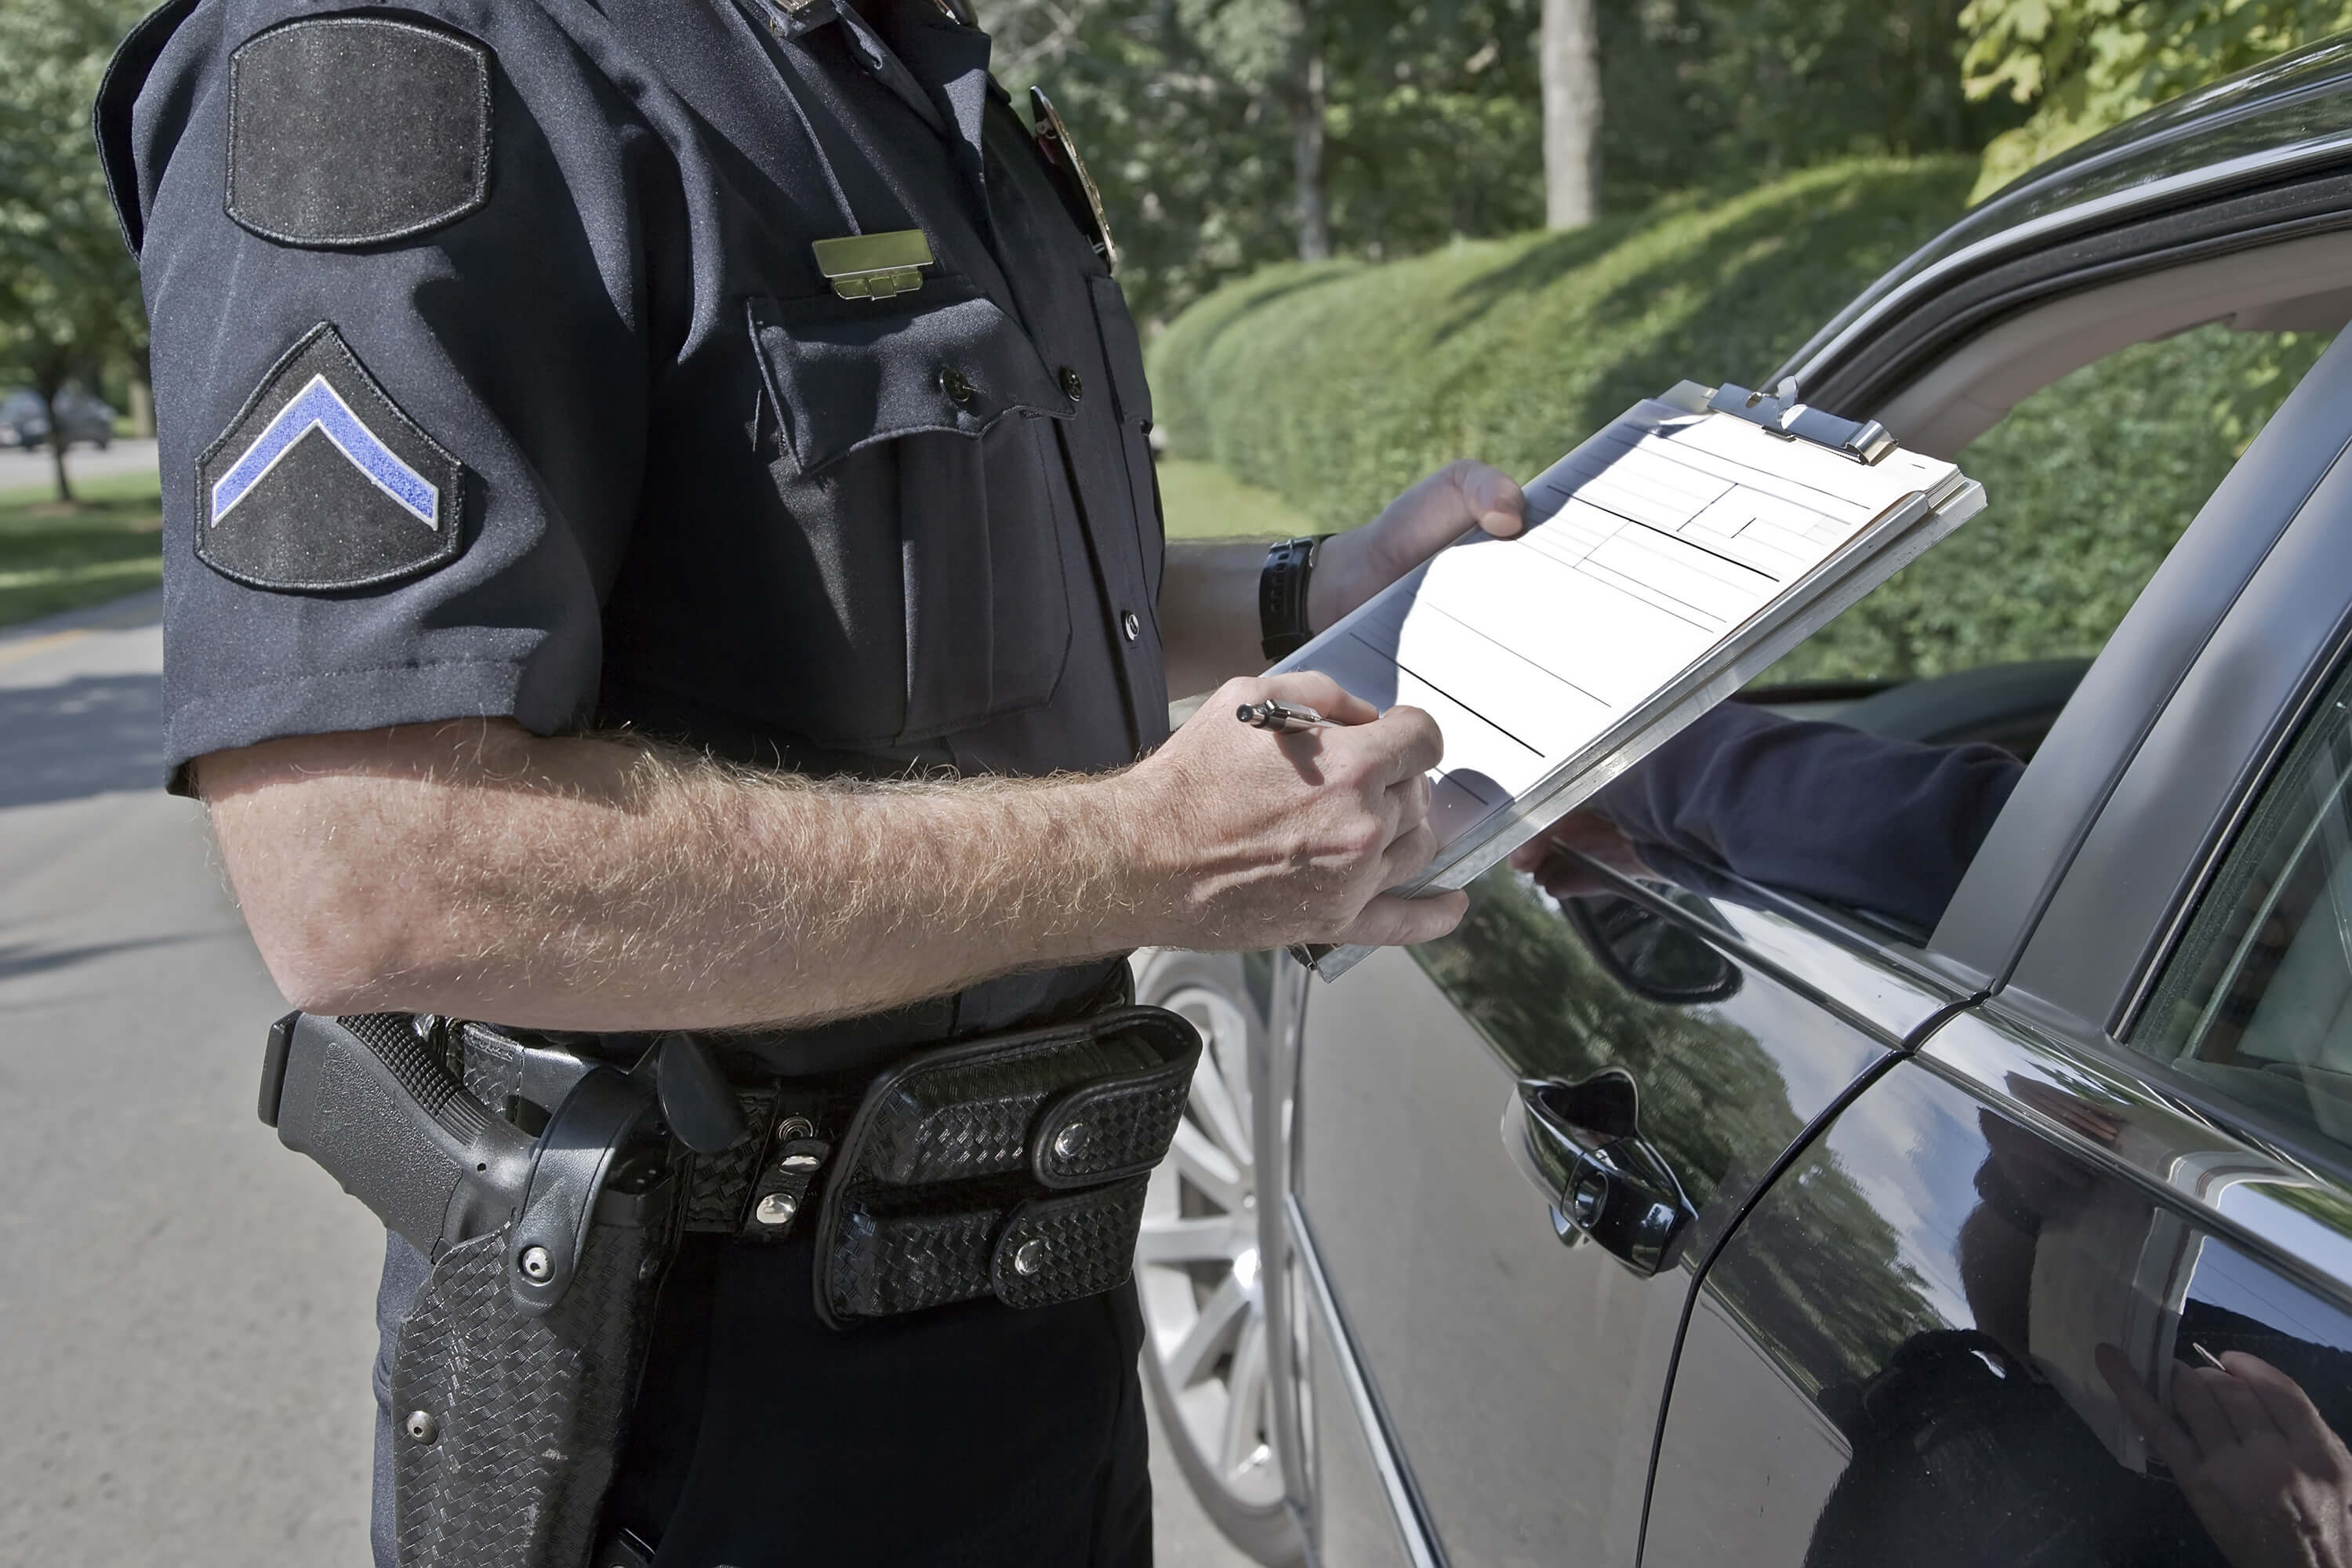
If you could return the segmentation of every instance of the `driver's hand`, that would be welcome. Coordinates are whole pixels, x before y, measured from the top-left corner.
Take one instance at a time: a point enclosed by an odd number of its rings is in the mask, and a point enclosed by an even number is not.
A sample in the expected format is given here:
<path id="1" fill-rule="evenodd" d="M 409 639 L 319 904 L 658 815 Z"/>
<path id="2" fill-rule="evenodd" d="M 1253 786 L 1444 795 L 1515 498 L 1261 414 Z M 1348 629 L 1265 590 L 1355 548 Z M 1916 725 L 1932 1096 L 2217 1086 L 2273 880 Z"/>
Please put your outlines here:
<path id="1" fill-rule="evenodd" d="M 1615 888 L 1591 868 L 1593 861 L 1632 879 L 1654 879 L 1657 873 L 1643 861 L 1637 847 L 1609 817 L 1588 806 L 1570 813 L 1511 853 L 1507 860 L 1513 868 L 1528 873 L 1548 893 L 1559 900 L 1613 892 Z"/>
<path id="2" fill-rule="evenodd" d="M 2102 1344 L 2095 1352 L 2101 1373 L 2154 1454 L 2173 1472 L 2198 1517 L 2232 1568 L 2352 1568 L 2352 1456 L 2300 1386 L 2270 1363 L 2242 1352 L 2224 1352 L 2221 1369 L 2181 1365 L 2174 1370 L 2170 1412 L 2142 1388 L 2127 1359 L 2116 1346 Z"/>
<path id="3" fill-rule="evenodd" d="M 1328 540 L 1321 548 L 1308 586 L 1307 623 L 1318 630 L 1327 628 L 1474 527 L 1498 537 L 1514 537 L 1524 526 L 1525 500 L 1519 486 L 1498 468 L 1464 458 L 1422 479 L 1399 496 L 1373 521 Z"/>

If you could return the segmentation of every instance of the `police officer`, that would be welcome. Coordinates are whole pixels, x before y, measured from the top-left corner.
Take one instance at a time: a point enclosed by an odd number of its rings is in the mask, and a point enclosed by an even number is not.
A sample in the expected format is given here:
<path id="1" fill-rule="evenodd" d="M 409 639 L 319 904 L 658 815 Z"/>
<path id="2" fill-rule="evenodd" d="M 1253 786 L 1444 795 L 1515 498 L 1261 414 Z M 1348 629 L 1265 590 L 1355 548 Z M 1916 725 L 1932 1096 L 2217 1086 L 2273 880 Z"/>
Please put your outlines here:
<path id="1" fill-rule="evenodd" d="M 148 296 L 165 489 L 167 743 L 176 787 L 205 798 L 242 908 L 273 976 L 303 1010 L 494 1019 L 625 1060 L 633 1031 L 712 1031 L 733 1075 L 866 1077 L 913 1049 L 1094 1006 L 1139 944 L 1247 950 L 1304 940 L 1405 942 L 1442 933 L 1464 904 L 1382 896 L 1429 858 L 1426 774 L 1441 739 L 1423 713 L 1375 713 L 1320 678 L 1238 679 L 1171 739 L 1168 693 L 1203 690 L 1335 619 L 1469 526 L 1515 532 L 1521 498 L 1495 470 L 1456 464 L 1322 545 L 1164 547 L 1139 349 L 1066 135 L 1037 136 L 987 73 L 989 39 L 937 0 L 421 0 L 354 9 L 323 0 L 171 0 L 126 41 L 101 95 L 99 137 Z M 811 1316 L 807 1238 L 761 1248 L 695 1234 L 673 1264 L 605 1533 L 667 1563 L 1141 1563 L 1150 1554 L 1134 1306 L 1123 1291 L 1022 1311 L 980 1302 L 832 1334 Z M 1344 727 L 1277 737 L 1234 723 L 1235 704 L 1272 695 L 1320 709 Z M 379 1306 L 389 1346 L 426 1265 L 394 1237 Z M 390 1421 L 379 1426 L 377 1559 L 394 1560 L 387 1519 Z"/>

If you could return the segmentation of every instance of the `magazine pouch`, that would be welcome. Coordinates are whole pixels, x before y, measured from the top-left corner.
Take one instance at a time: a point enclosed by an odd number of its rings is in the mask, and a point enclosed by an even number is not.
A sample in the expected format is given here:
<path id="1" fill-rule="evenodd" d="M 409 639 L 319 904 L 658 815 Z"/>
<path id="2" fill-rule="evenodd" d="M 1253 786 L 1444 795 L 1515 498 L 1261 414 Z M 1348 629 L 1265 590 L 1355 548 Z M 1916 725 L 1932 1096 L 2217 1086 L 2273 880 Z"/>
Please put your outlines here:
<path id="1" fill-rule="evenodd" d="M 992 1296 L 1015 1309 L 1049 1305 L 1109 1290 L 1129 1279 L 1149 1173 L 1169 1152 L 1202 1047 L 1192 1026 L 1166 1009 L 1128 1005 L 1061 1025 L 965 1041 L 923 1051 L 882 1076 L 865 1092 L 825 1184 L 815 1239 L 814 1293 L 816 1312 L 835 1328 Z"/>

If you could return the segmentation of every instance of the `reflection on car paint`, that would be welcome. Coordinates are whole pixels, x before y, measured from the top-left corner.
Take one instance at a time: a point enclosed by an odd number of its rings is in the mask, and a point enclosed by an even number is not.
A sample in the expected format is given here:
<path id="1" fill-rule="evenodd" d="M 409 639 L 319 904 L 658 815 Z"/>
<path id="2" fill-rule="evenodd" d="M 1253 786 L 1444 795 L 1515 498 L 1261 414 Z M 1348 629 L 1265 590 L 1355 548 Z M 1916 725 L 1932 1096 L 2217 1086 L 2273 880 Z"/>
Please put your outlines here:
<path id="1" fill-rule="evenodd" d="M 1685 1005 L 1650 1001 L 1616 981 L 1559 907 L 1519 875 L 1499 868 L 1473 884 L 1469 915 L 1453 936 L 1407 952 L 1377 953 L 1340 985 L 1317 988 L 1307 1010 L 1297 1106 L 1298 1204 L 1406 1465 L 1454 1568 L 1554 1561 L 1562 1540 L 1587 1542 L 1592 1563 L 1631 1563 L 1650 1468 L 1647 1444 L 1627 1444 L 1625 1433 L 1653 1432 L 1692 1274 L 1792 1141 L 1887 1048 L 1734 952 L 1739 983 L 1718 1001 Z M 1633 1081 L 1639 1134 L 1696 1215 L 1675 1237 L 1667 1267 L 1652 1278 L 1555 1225 L 1550 1191 L 1529 1184 L 1504 1136 L 1503 1117 L 1529 1083 L 1581 1084 L 1613 1068 Z M 1685 910 L 1675 917 L 1692 931 L 1721 929 Z M 1339 1464 L 1341 1449 L 1327 1446 L 1320 1465 Z"/>
<path id="2" fill-rule="evenodd" d="M 1715 1562 L 1736 1544 L 1753 1560 L 1850 1564 L 2326 1563 L 2333 1556 L 2298 1556 L 2291 1510 L 2301 1504 L 2341 1542 L 2352 1530 L 2352 1464 L 2336 1434 L 2352 1430 L 2352 1320 L 2339 1304 L 2256 1263 L 2189 1207 L 2163 1201 L 2136 1175 L 2130 1144 L 2148 1140 L 2127 1107 L 2020 1075 L 1988 1099 L 1908 1061 L 1872 1086 L 1761 1203 L 1708 1273 L 1691 1323 L 1660 1454 L 1647 1563 Z M 1773 1483 L 1772 1471 L 1726 1467 L 1709 1456 L 1727 1420 L 1805 1448 L 1778 1466 L 1780 1492 L 1764 1506 L 1780 1539 L 1757 1540 L 1753 1489 Z M 1750 1390 L 1747 1411 L 1726 1412 L 1717 1388 Z"/>

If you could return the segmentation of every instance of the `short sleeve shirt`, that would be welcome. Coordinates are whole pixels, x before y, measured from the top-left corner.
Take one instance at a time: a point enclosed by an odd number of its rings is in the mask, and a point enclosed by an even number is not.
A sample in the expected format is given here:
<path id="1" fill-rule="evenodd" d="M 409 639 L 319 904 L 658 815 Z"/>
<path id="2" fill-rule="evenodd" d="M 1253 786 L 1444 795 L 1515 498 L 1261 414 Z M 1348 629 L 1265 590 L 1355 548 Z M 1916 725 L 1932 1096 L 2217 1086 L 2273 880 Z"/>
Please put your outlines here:
<path id="1" fill-rule="evenodd" d="M 100 98 L 100 139 L 145 280 L 165 492 L 165 707 L 171 763 L 276 737 L 500 715 L 540 733 L 621 723 L 761 763 L 822 772 L 1097 770 L 1124 763 L 1164 736 L 1165 697 L 1155 606 L 1162 550 L 1137 333 L 1067 182 L 987 74 L 988 39 L 925 0 L 878 0 L 865 16 L 828 0 L 416 0 L 394 9 L 334 10 L 295 0 L 179 0 L 129 40 Z M 904 293 L 845 300 L 815 259 L 816 240 L 917 230 L 932 258 Z"/>

